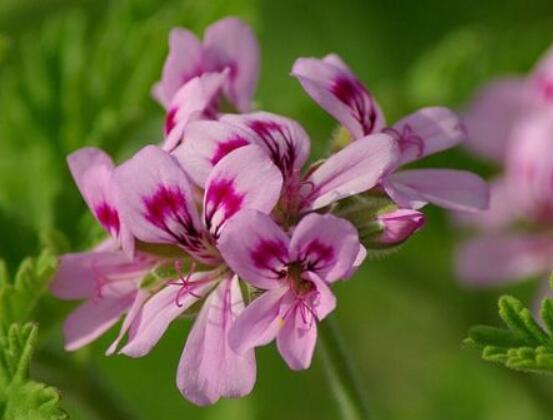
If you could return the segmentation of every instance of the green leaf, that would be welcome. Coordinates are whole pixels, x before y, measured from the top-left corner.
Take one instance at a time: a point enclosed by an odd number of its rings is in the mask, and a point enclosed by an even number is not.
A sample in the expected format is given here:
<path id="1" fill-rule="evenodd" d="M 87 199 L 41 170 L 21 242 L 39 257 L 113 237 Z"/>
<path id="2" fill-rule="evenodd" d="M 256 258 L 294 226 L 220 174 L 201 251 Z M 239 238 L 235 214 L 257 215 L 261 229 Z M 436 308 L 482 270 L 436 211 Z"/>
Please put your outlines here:
<path id="1" fill-rule="evenodd" d="M 55 420 L 68 418 L 67 414 L 59 405 L 60 397 L 57 391 L 53 388 L 29 379 L 28 373 L 37 335 L 38 326 L 28 323 L 24 325 L 14 324 L 9 327 L 6 335 L 0 337 L 0 418 L 7 420 Z"/>
<path id="2" fill-rule="evenodd" d="M 3 263 L 0 268 L 0 328 L 4 329 L 15 322 L 23 322 L 28 320 L 31 313 L 37 304 L 42 295 L 46 290 L 49 282 L 57 267 L 57 258 L 48 251 L 44 251 L 36 258 L 27 258 L 21 263 L 13 282 L 9 280 Z"/>
<path id="3" fill-rule="evenodd" d="M 542 301 L 541 310 L 541 316 L 543 323 L 547 328 L 546 332 L 535 319 L 530 310 L 525 307 L 520 301 L 510 296 L 502 296 L 499 301 L 499 313 L 507 328 L 504 329 L 486 326 L 476 326 L 471 329 L 465 343 L 480 350 L 484 360 L 502 364 L 511 369 L 522 371 L 538 373 L 553 373 L 553 300 L 547 298 Z"/>

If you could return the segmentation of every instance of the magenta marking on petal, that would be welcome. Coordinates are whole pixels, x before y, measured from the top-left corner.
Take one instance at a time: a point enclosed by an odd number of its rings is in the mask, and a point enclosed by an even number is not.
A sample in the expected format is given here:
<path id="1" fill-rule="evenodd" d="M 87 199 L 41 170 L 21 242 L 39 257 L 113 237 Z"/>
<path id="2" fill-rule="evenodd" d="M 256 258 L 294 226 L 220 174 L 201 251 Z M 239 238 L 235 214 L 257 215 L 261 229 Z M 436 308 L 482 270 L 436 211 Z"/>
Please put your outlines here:
<path id="1" fill-rule="evenodd" d="M 241 209 L 244 196 L 236 191 L 234 187 L 233 180 L 227 179 L 220 179 L 212 181 L 206 194 L 206 208 L 205 219 L 206 227 L 211 231 L 213 217 L 216 211 L 220 209 L 224 210 L 223 220 L 215 228 L 214 237 L 218 237 L 219 230 L 223 222 L 232 216 Z"/>
<path id="2" fill-rule="evenodd" d="M 190 250 L 196 251 L 205 250 L 205 245 L 201 234 L 195 227 L 191 216 L 188 210 L 185 196 L 178 186 L 159 186 L 156 192 L 151 197 L 142 197 L 146 211 L 144 217 L 152 224 L 169 234 L 177 243 Z"/>
<path id="3" fill-rule="evenodd" d="M 535 82 L 538 88 L 539 89 L 540 89 L 544 99 L 547 101 L 553 100 L 553 81 L 549 79 L 546 75 L 540 74 L 535 78 Z"/>
<path id="4" fill-rule="evenodd" d="M 169 134 L 176 125 L 176 115 L 178 108 L 173 108 L 168 111 L 166 116 L 164 130 L 165 130 L 165 134 Z"/>
<path id="5" fill-rule="evenodd" d="M 367 135 L 373 132 L 376 121 L 377 115 L 375 108 L 372 104 L 372 99 L 370 94 L 362 84 L 358 80 L 347 75 L 343 75 L 334 80 L 330 88 L 331 92 L 336 96 L 336 98 L 346 105 L 351 108 L 353 117 L 357 120 L 362 127 L 363 134 Z M 369 109 L 367 109 L 366 98 L 371 102 Z"/>
<path id="6" fill-rule="evenodd" d="M 215 152 L 211 158 L 210 161 L 213 165 L 217 164 L 221 159 L 234 150 L 241 147 L 250 144 L 247 140 L 240 136 L 236 136 L 236 137 L 222 143 L 219 143 Z"/>
<path id="7" fill-rule="evenodd" d="M 274 121 L 260 120 L 250 120 L 248 125 L 264 143 L 268 150 L 271 158 L 284 175 L 288 175 L 292 173 L 294 169 L 294 165 L 297 155 L 292 136 L 289 128 Z M 285 146 L 283 150 L 279 147 L 277 136 L 283 138 Z"/>
<path id="8" fill-rule="evenodd" d="M 300 258 L 300 263 L 304 264 L 305 268 L 310 271 L 316 271 L 324 268 L 324 266 L 332 261 L 334 257 L 334 250 L 332 246 L 323 243 L 317 239 L 315 239 L 310 242 L 306 246 L 303 251 L 303 254 Z"/>
<path id="9" fill-rule="evenodd" d="M 409 124 L 405 124 L 400 130 L 392 127 L 388 127 L 382 130 L 383 132 L 392 136 L 397 143 L 400 149 L 400 153 L 404 153 L 408 150 L 412 149 L 416 149 L 416 157 L 421 157 L 424 153 L 424 142 L 422 138 L 418 135 L 415 132 Z M 463 125 L 459 125 L 459 129 L 463 129 Z"/>
<path id="10" fill-rule="evenodd" d="M 95 207 L 95 212 L 98 219 L 104 228 L 113 235 L 116 236 L 119 234 L 120 228 L 120 221 L 118 213 L 116 209 L 110 206 L 107 202 L 104 202 Z"/>
<path id="11" fill-rule="evenodd" d="M 283 268 L 287 261 L 288 254 L 287 251 L 287 246 L 282 242 L 274 240 L 261 240 L 256 246 L 256 248 L 251 250 L 250 255 L 253 264 L 258 268 L 273 271 L 277 278 L 283 278 L 286 274 L 286 270 L 275 270 L 272 263 L 275 259 Z"/>

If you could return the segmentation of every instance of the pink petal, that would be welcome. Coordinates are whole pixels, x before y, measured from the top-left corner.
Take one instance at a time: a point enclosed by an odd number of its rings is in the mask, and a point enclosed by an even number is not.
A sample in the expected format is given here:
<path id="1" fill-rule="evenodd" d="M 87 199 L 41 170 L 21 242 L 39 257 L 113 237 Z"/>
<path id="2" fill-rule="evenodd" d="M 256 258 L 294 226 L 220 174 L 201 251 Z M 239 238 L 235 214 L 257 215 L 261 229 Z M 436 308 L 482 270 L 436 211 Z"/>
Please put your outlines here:
<path id="1" fill-rule="evenodd" d="M 229 343 L 232 349 L 240 355 L 256 347 L 265 345 L 271 342 L 276 336 L 283 323 L 282 315 L 286 312 L 286 308 L 283 304 L 283 296 L 290 291 L 286 284 L 285 286 L 264 292 L 262 295 L 249 304 L 236 320 L 229 332 Z"/>
<path id="2" fill-rule="evenodd" d="M 306 181 L 311 190 L 306 199 L 308 209 L 317 209 L 349 196 L 364 192 L 374 187 L 380 179 L 390 168 L 395 166 L 399 155 L 399 150 L 394 140 L 386 134 L 378 133 L 366 137 L 355 142 L 333 155 L 313 172 Z"/>
<path id="3" fill-rule="evenodd" d="M 233 17 L 228 17 L 213 24 L 206 29 L 204 39 L 204 47 L 209 65 L 220 71 L 225 68 L 230 68 L 230 80 L 225 89 L 227 96 L 240 112 L 248 112 L 256 86 L 259 73 L 259 46 L 251 28 L 245 22 Z"/>
<path id="4" fill-rule="evenodd" d="M 175 28 L 170 32 L 169 39 L 169 52 L 163 68 L 162 78 L 154 90 L 155 97 L 163 107 L 168 108 L 174 96 L 181 86 L 194 77 L 199 76 L 203 71 L 203 56 L 202 47 L 196 36 L 191 32 L 185 29 Z"/>
<path id="5" fill-rule="evenodd" d="M 134 299 L 136 292 L 132 292 L 117 298 L 113 297 L 100 299 L 91 299 L 80 306 L 72 312 L 64 322 L 65 350 L 70 351 L 77 350 L 93 341 L 113 326 L 118 321 L 122 314 L 130 308 Z"/>
<path id="6" fill-rule="evenodd" d="M 106 355 L 112 355 L 116 351 L 118 346 L 120 342 L 128 331 L 139 315 L 143 305 L 149 296 L 149 292 L 139 289 L 137 292 L 133 302 L 126 315 L 120 330 L 119 334 L 106 351 Z"/>
<path id="7" fill-rule="evenodd" d="M 542 99 L 549 102 L 553 101 L 553 46 L 550 47 L 539 61 L 531 76 L 531 80 L 539 95 Z"/>
<path id="8" fill-rule="evenodd" d="M 456 261 L 456 271 L 459 278 L 465 284 L 476 287 L 506 284 L 532 276 L 545 274 L 550 272 L 553 265 L 553 242 L 548 235 L 523 235 L 498 234 L 478 237 L 467 242 L 458 250 Z"/>
<path id="9" fill-rule="evenodd" d="M 291 370 L 299 370 L 306 369 L 310 366 L 314 351 L 317 338 L 317 326 L 315 320 L 311 318 L 305 321 L 299 309 L 295 308 L 288 316 L 282 328 L 277 335 L 277 348 Z"/>
<path id="10" fill-rule="evenodd" d="M 319 322 L 328 316 L 336 307 L 336 298 L 332 292 L 328 284 L 316 274 L 312 272 L 307 272 L 303 275 L 314 284 L 316 291 L 316 296 L 313 303 L 313 310 L 316 316 L 316 321 Z"/>
<path id="11" fill-rule="evenodd" d="M 249 145 L 238 149 L 221 159 L 211 173 L 206 183 L 206 189 L 204 197 L 204 219 L 208 230 L 217 238 L 225 222 L 240 210 L 247 209 L 256 209 L 265 213 L 270 213 L 279 200 L 282 184 L 282 175 L 278 169 L 259 146 Z"/>
<path id="12" fill-rule="evenodd" d="M 263 148 L 273 161 L 280 169 L 285 177 L 289 177 L 298 174 L 309 156 L 310 144 L 309 137 L 301 125 L 291 119 L 274 114 L 263 112 L 250 113 L 252 114 L 233 115 L 229 114 L 222 117 L 221 120 L 238 126 L 250 132 L 252 138 L 256 139 L 256 143 Z"/>
<path id="13" fill-rule="evenodd" d="M 171 323 L 195 303 L 209 292 L 214 285 L 212 281 L 196 286 L 189 293 L 184 292 L 181 285 L 176 280 L 175 284 L 167 285 L 144 304 L 139 316 L 139 321 L 134 329 L 133 336 L 128 341 L 126 345 L 121 349 L 121 353 L 133 357 L 141 357 L 147 354 L 155 346 Z M 210 273 L 200 272 L 192 274 L 189 280 L 192 284 L 197 281 L 201 282 L 209 279 Z"/>
<path id="14" fill-rule="evenodd" d="M 327 282 L 332 282 L 344 278 L 351 269 L 360 249 L 360 244 L 357 231 L 353 225 L 344 219 L 331 215 L 322 215 L 313 213 L 304 217 L 294 230 L 290 243 L 290 261 L 298 261 Z"/>
<path id="15" fill-rule="evenodd" d="M 490 181 L 490 205 L 488 210 L 473 213 L 459 212 L 454 214 L 454 221 L 461 226 L 472 227 L 486 231 L 497 231 L 508 226 L 521 216 L 522 204 L 520 201 L 521 192 L 516 190 L 510 182 L 503 178 Z"/>
<path id="16" fill-rule="evenodd" d="M 494 81 L 483 88 L 473 100 L 463 118 L 467 132 L 467 145 L 474 153 L 502 162 L 506 149 L 510 141 L 513 127 L 532 110 L 532 92 L 524 80 L 512 78 Z"/>
<path id="17" fill-rule="evenodd" d="M 221 121 L 203 120 L 188 123 L 183 136 L 186 140 L 174 150 L 173 154 L 177 159 L 190 177 L 197 185 L 203 188 L 208 177 L 216 164 L 225 156 L 238 148 L 255 142 L 250 133 L 236 126 Z"/>
<path id="18" fill-rule="evenodd" d="M 174 244 L 182 247 L 197 257 L 203 260 L 207 260 L 205 245 L 202 241 L 203 229 L 199 219 L 193 198 L 192 192 L 185 173 L 173 157 L 155 146 L 146 146 L 116 170 L 114 178 L 118 192 L 118 206 L 131 227 L 133 235 L 145 242 Z"/>
<path id="19" fill-rule="evenodd" d="M 166 117 L 165 128 L 166 138 L 163 145 L 163 149 L 167 151 L 171 151 L 181 143 L 183 139 L 184 130 L 188 123 L 195 120 L 215 117 L 216 111 L 216 104 L 220 96 L 223 87 L 228 77 L 228 70 L 220 73 L 206 73 L 190 80 L 178 90 L 170 104 Z"/>
<path id="20" fill-rule="evenodd" d="M 398 140 L 401 153 L 401 159 L 400 164 L 408 163 L 434 153 L 448 149 L 460 143 L 466 136 L 465 130 L 458 116 L 453 112 L 447 108 L 441 107 L 427 107 L 419 110 L 395 123 L 392 128 L 384 129 L 384 132 L 390 133 Z"/>
<path id="21" fill-rule="evenodd" d="M 259 288 L 270 289 L 280 287 L 281 273 L 289 261 L 288 252 L 289 239 L 282 229 L 276 224 L 270 216 L 255 210 L 243 210 L 230 219 L 223 230 L 218 242 L 218 247 L 226 263 L 244 280 Z"/>
<path id="22" fill-rule="evenodd" d="M 293 66 L 292 73 L 300 82 L 307 93 L 324 109 L 350 131 L 353 138 L 357 139 L 381 130 L 385 124 L 382 112 L 370 93 L 349 69 L 337 55 L 330 55 L 322 59 L 310 58 L 298 58 Z"/>
<path id="23" fill-rule="evenodd" d="M 122 251 L 105 251 L 103 252 L 87 252 L 71 254 L 66 254 L 60 257 L 60 265 L 52 281 L 50 288 L 53 294 L 60 299 L 75 300 L 99 295 L 106 296 L 117 296 L 133 287 L 127 285 L 128 281 L 138 281 L 148 270 L 155 263 L 140 255 L 136 256 L 134 260 L 130 260 Z M 109 283 L 117 283 L 115 286 Z"/>
<path id="24" fill-rule="evenodd" d="M 461 211 L 475 211 L 488 209 L 489 203 L 489 190 L 486 182 L 476 175 L 466 171 L 442 169 L 418 169 L 403 171 L 393 174 L 385 185 L 386 190 L 393 200 L 402 207 L 419 208 L 428 202 L 449 209 Z"/>
<path id="25" fill-rule="evenodd" d="M 177 385 L 182 394 L 188 399 L 198 405 L 205 405 L 215 403 L 220 397 L 233 398 L 241 397 L 250 393 L 255 383 L 256 371 L 254 351 L 239 355 L 230 348 L 228 341 L 228 335 L 233 323 L 244 307 L 237 277 L 223 281 L 208 297 L 202 308 L 188 337 L 177 371 Z"/>

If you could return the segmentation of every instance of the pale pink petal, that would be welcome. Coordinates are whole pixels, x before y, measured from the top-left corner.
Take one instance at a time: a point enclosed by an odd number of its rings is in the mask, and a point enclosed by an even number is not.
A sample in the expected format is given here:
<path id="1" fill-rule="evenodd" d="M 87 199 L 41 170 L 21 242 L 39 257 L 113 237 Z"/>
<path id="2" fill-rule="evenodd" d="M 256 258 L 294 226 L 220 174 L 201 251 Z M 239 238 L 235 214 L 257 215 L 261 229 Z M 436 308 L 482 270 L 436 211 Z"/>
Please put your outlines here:
<path id="1" fill-rule="evenodd" d="M 153 261 L 138 254 L 131 260 L 122 251 L 106 251 L 102 252 L 89 252 L 66 254 L 60 257 L 60 264 L 49 288 L 55 296 L 61 299 L 73 300 L 87 298 L 97 295 L 112 296 L 126 292 L 131 287 L 127 283 L 139 280 L 146 271 L 153 265 Z M 110 285 L 110 281 L 117 283 L 117 287 Z"/>
<path id="2" fill-rule="evenodd" d="M 70 351 L 77 350 L 93 341 L 113 326 L 130 307 L 133 303 L 136 292 L 133 292 L 118 298 L 112 297 L 108 298 L 92 299 L 82 304 L 70 314 L 64 323 L 65 350 Z"/>
<path id="3" fill-rule="evenodd" d="M 396 165 L 400 150 L 391 136 L 379 133 L 360 139 L 333 155 L 315 170 L 306 181 L 311 190 L 306 197 L 306 209 L 317 209 L 349 196 L 364 192 L 374 187 L 388 170 Z"/>
<path id="4" fill-rule="evenodd" d="M 112 160 L 106 153 L 99 149 L 88 147 L 74 152 L 68 156 L 67 161 L 72 174 L 75 181 L 88 206 L 96 218 L 101 224 L 112 236 L 116 237 L 120 234 L 121 223 L 120 216 L 115 206 L 111 183 L 111 179 L 114 167 Z"/>
<path id="5" fill-rule="evenodd" d="M 226 263 L 244 280 L 259 288 L 266 289 L 273 289 L 281 286 L 282 272 L 289 261 L 288 252 L 289 239 L 282 229 L 276 224 L 270 216 L 255 210 L 242 210 L 230 219 L 223 230 L 218 242 L 218 247 Z"/>
<path id="6" fill-rule="evenodd" d="M 468 227 L 473 227 L 485 231 L 498 231 L 514 222 L 518 218 L 523 216 L 521 199 L 521 192 L 513 187 L 512 183 L 504 178 L 501 178 L 490 181 L 490 208 L 484 211 L 471 213 L 463 212 L 456 212 L 453 214 L 454 220 L 459 226 Z"/>
<path id="7" fill-rule="evenodd" d="M 213 118 L 216 116 L 216 105 L 221 93 L 223 87 L 228 77 L 228 71 L 226 70 L 220 73 L 206 73 L 200 76 L 193 78 L 181 87 L 174 96 L 168 109 L 165 122 L 165 129 L 166 138 L 163 145 L 163 149 L 167 151 L 171 151 L 183 141 L 184 130 L 189 122 L 200 119 Z"/>
<path id="8" fill-rule="evenodd" d="M 282 316 L 285 312 L 287 308 L 283 303 L 283 296 L 290 291 L 286 284 L 285 286 L 264 292 L 262 295 L 249 304 L 236 320 L 229 332 L 229 343 L 232 349 L 238 353 L 241 354 L 256 347 L 265 345 L 272 341 L 276 336 L 283 324 L 283 320 Z"/>
<path id="9" fill-rule="evenodd" d="M 329 286 L 325 281 L 316 274 L 311 272 L 304 273 L 305 278 L 312 282 L 315 287 L 316 293 L 312 303 L 313 307 L 312 309 L 316 316 L 316 321 L 319 322 L 328 316 L 336 307 L 336 299 Z"/>
<path id="10" fill-rule="evenodd" d="M 317 338 L 317 326 L 316 321 L 310 313 L 307 319 L 304 318 L 299 307 L 295 307 L 288 315 L 282 328 L 277 335 L 277 348 L 291 370 L 299 370 L 306 369 L 310 366 L 314 351 Z"/>
<path id="11" fill-rule="evenodd" d="M 362 244 L 351 268 L 343 277 L 345 279 L 349 279 L 353 275 L 365 260 L 368 254 L 367 250 Z"/>
<path id="12" fill-rule="evenodd" d="M 254 352 L 250 351 L 240 355 L 234 352 L 230 347 L 228 341 L 228 334 L 236 318 L 243 310 L 244 306 L 237 277 L 232 279 L 224 280 L 207 298 L 189 334 L 177 371 L 177 385 L 182 394 L 188 399 L 198 405 L 212 404 L 222 397 L 229 398 L 235 398 L 244 396 L 250 393 L 254 385 L 256 374 L 256 369 Z"/>
<path id="13" fill-rule="evenodd" d="M 210 273 L 200 272 L 191 275 L 189 281 L 191 284 L 189 293 L 183 290 L 184 285 L 180 285 L 178 281 L 166 286 L 147 301 L 143 306 L 139 316 L 139 320 L 134 328 L 133 335 L 119 352 L 132 357 L 141 357 L 150 352 L 164 334 L 166 330 L 173 321 L 200 299 L 208 293 L 214 285 L 213 281 L 193 286 L 196 281 L 202 282 L 209 279 Z"/>
<path id="14" fill-rule="evenodd" d="M 392 128 L 384 129 L 384 132 L 391 134 L 397 139 L 401 152 L 401 159 L 400 164 L 408 163 L 423 157 L 452 147 L 460 143 L 466 136 L 466 132 L 457 114 L 444 107 L 428 107 L 419 110 L 395 123 Z"/>
<path id="15" fill-rule="evenodd" d="M 313 213 L 304 217 L 295 228 L 290 243 L 290 260 L 299 262 L 310 271 L 315 273 L 326 282 L 332 282 L 344 278 L 351 270 L 360 249 L 360 244 L 357 231 L 350 222 L 332 215 L 322 215 Z"/>
<path id="16" fill-rule="evenodd" d="M 106 355 L 112 355 L 116 351 L 118 347 L 120 342 L 128 331 L 139 315 L 143 305 L 149 296 L 149 292 L 139 289 L 136 294 L 134 300 L 125 317 L 118 335 L 106 351 Z"/>
<path id="17" fill-rule="evenodd" d="M 512 142 L 507 153 L 507 160 L 506 164 L 507 180 L 511 185 L 517 205 L 527 217 L 543 220 L 549 219 L 553 213 L 553 115 L 550 109 L 535 113 L 516 126 L 512 135 Z"/>
<path id="18" fill-rule="evenodd" d="M 456 261 L 456 270 L 458 278 L 465 284 L 476 287 L 494 286 L 500 284 L 506 284 L 527 278 L 531 276 L 548 274 L 553 266 L 553 242 L 548 235 L 524 235 L 496 234 L 477 237 L 465 243 L 458 251 Z"/>
<path id="19" fill-rule="evenodd" d="M 330 55 L 322 59 L 310 58 L 298 58 L 293 66 L 292 73 L 300 82 L 308 94 L 324 109 L 350 131 L 353 138 L 357 139 L 381 130 L 385 124 L 382 112 L 370 93 L 337 55 Z"/>
<path id="20" fill-rule="evenodd" d="M 539 61 L 531 76 L 531 80 L 539 95 L 542 99 L 549 102 L 553 101 L 553 46 L 551 46 Z"/>
<path id="21" fill-rule="evenodd" d="M 489 203 L 489 189 L 486 182 L 476 175 L 466 171 L 443 169 L 417 169 L 401 171 L 392 175 L 385 184 L 386 190 L 393 200 L 403 207 L 418 208 L 429 202 L 444 208 L 461 211 L 476 211 L 488 209 Z"/>
<path id="22" fill-rule="evenodd" d="M 208 65 L 217 70 L 229 68 L 230 72 L 229 82 L 225 88 L 226 95 L 240 112 L 249 112 L 259 73 L 259 46 L 251 28 L 245 22 L 233 17 L 228 17 L 213 24 L 206 29 L 204 37 L 204 47 Z"/>
<path id="23" fill-rule="evenodd" d="M 169 154 L 154 146 L 147 146 L 122 165 L 115 170 L 114 181 L 118 190 L 117 199 L 117 205 L 128 222 L 134 236 L 145 242 L 174 244 L 182 247 L 200 259 L 206 260 L 206 250 L 203 241 L 203 229 L 198 216 L 191 189 L 185 173 L 175 159 Z"/>
<path id="24" fill-rule="evenodd" d="M 208 177 L 216 164 L 225 156 L 236 149 L 249 144 L 255 143 L 253 136 L 247 131 L 234 125 L 220 121 L 206 120 L 190 122 L 185 129 L 183 137 L 185 141 L 173 151 L 174 155 L 191 178 L 197 185 L 203 188 Z"/>
<path id="25" fill-rule="evenodd" d="M 211 173 L 206 183 L 206 189 L 204 197 L 204 219 L 207 228 L 217 239 L 225 222 L 240 210 L 247 209 L 256 209 L 265 213 L 270 213 L 278 201 L 282 186 L 282 175 L 278 169 L 259 146 L 251 145 L 237 149 L 219 161 Z"/>
<path id="26" fill-rule="evenodd" d="M 501 79 L 493 82 L 484 87 L 476 96 L 470 104 L 463 119 L 467 132 L 466 146 L 475 153 L 502 162 L 508 145 L 510 141 L 513 127 L 532 110 L 532 92 L 525 80 L 514 78 L 509 79 Z"/>
<path id="27" fill-rule="evenodd" d="M 163 68 L 161 80 L 154 89 L 154 96 L 160 103 L 163 107 L 168 108 L 176 92 L 189 80 L 203 73 L 203 53 L 201 44 L 195 35 L 186 29 L 176 28 L 170 31 L 169 40 L 169 52 Z"/>
<path id="28" fill-rule="evenodd" d="M 303 127 L 294 120 L 274 114 L 263 112 L 256 112 L 256 113 L 236 115 L 229 114 L 222 116 L 220 120 L 236 125 L 249 131 L 252 137 L 256 139 L 256 143 L 263 148 L 273 161 L 280 169 L 285 177 L 289 177 L 293 175 L 298 174 L 309 156 L 310 144 L 309 138 Z"/>

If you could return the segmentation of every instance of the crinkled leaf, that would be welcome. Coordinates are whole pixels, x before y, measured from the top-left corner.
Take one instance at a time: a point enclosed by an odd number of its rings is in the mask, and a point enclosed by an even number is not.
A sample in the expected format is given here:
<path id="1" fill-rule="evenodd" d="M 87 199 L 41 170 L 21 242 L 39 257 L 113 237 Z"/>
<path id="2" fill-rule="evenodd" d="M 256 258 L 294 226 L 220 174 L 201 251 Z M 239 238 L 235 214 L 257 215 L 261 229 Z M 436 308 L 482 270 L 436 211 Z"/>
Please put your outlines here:
<path id="1" fill-rule="evenodd" d="M 24 325 L 14 324 L 7 329 L 6 335 L 0 337 L 0 418 L 7 420 L 55 420 L 68 418 L 67 414 L 59 405 L 60 397 L 57 391 L 53 388 L 29 379 L 29 369 L 38 329 L 36 325 L 29 323 Z"/>
<path id="2" fill-rule="evenodd" d="M 484 326 L 473 327 L 469 332 L 469 337 L 464 342 L 481 350 L 483 359 L 489 361 L 503 364 L 509 368 L 522 371 L 542 373 L 553 373 L 553 300 L 547 298 L 543 300 L 541 308 L 541 318 L 548 331 L 545 331 L 535 319 L 530 310 L 523 305 L 520 301 L 510 296 L 502 296 L 499 301 L 499 313 L 507 328 L 506 329 Z"/>
<path id="3" fill-rule="evenodd" d="M 12 283 L 9 280 L 3 263 L 0 272 L 0 328 L 4 329 L 14 322 L 23 322 L 28 320 L 31 313 L 42 295 L 46 290 L 49 282 L 57 266 L 57 258 L 48 251 L 43 251 L 38 257 L 25 259 L 21 264 Z"/>

